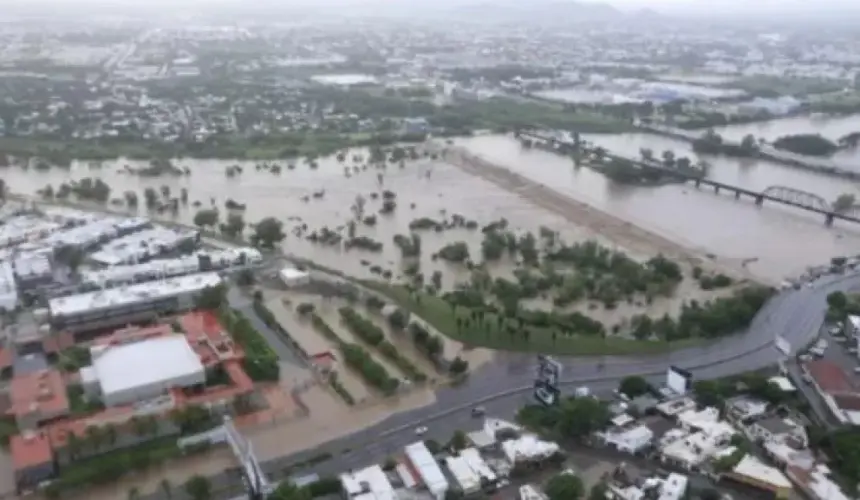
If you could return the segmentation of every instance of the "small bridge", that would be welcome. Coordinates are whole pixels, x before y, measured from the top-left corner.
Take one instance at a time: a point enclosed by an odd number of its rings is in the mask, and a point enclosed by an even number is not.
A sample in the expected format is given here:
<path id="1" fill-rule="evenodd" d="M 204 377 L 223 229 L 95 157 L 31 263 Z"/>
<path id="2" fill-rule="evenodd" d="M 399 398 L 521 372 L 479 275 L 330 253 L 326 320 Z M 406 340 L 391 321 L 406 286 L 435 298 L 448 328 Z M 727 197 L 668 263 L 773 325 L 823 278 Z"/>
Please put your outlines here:
<path id="1" fill-rule="evenodd" d="M 860 224 L 860 206 L 856 206 L 844 211 L 837 211 L 823 198 L 816 194 L 784 186 L 771 186 L 762 191 L 757 191 L 697 176 L 689 173 L 666 167 L 658 162 L 645 162 L 607 153 L 605 158 L 623 160 L 631 163 L 641 169 L 654 171 L 676 179 L 681 182 L 693 184 L 697 188 L 704 186 L 712 187 L 715 193 L 722 191 L 731 192 L 737 200 L 744 196 L 753 199 L 756 205 L 761 206 L 766 201 L 782 204 L 824 215 L 826 225 L 830 226 L 837 219 Z M 546 144 L 561 152 L 573 151 L 577 148 L 585 149 L 593 152 L 594 148 L 590 148 L 581 143 L 579 144 L 546 134 L 522 131 L 518 136 Z"/>

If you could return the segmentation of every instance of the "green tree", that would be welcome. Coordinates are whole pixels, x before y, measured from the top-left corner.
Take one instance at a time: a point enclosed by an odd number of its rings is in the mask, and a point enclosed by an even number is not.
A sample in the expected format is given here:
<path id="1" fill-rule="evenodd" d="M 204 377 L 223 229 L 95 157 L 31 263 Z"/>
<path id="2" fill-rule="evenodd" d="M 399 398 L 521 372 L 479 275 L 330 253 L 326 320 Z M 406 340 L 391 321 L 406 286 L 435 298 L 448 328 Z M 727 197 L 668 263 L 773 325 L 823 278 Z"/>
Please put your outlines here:
<path id="1" fill-rule="evenodd" d="M 468 439 L 465 432 L 461 430 L 456 430 L 453 434 L 451 439 L 449 443 L 449 447 L 456 451 L 462 450 L 468 447 Z"/>
<path id="2" fill-rule="evenodd" d="M 267 249 L 274 249 L 276 244 L 280 243 L 286 236 L 283 230 L 283 225 L 280 221 L 273 217 L 268 217 L 263 219 L 254 226 L 254 232 L 251 237 L 251 241 L 252 245 L 261 247 Z"/>
<path id="3" fill-rule="evenodd" d="M 201 229 L 207 227 L 213 227 L 217 226 L 219 218 L 219 213 L 217 209 L 205 209 L 197 212 L 194 217 L 193 222 L 196 226 L 200 227 Z"/>
<path id="4" fill-rule="evenodd" d="M 543 488 L 549 500 L 578 500 L 583 497 L 585 490 L 582 480 L 574 474 L 567 472 L 563 472 L 551 478 Z"/>
<path id="5" fill-rule="evenodd" d="M 650 392 L 651 390 L 651 386 L 642 376 L 628 376 L 621 380 L 619 387 L 619 391 L 631 398 L 634 398 Z"/>
<path id="6" fill-rule="evenodd" d="M 556 428 L 564 436 L 579 440 L 585 439 L 594 432 L 604 429 L 609 422 L 610 414 L 606 404 L 598 399 L 590 397 L 583 397 L 564 400 L 560 406 Z"/>
<path id="7" fill-rule="evenodd" d="M 188 479 L 184 485 L 185 492 L 194 500 L 209 500 L 211 496 L 211 484 L 208 478 L 199 475 L 195 475 Z"/>
<path id="8" fill-rule="evenodd" d="M 227 221 L 220 226 L 221 233 L 230 238 L 241 237 L 245 228 L 246 224 L 241 213 L 230 213 L 227 217 Z"/>
<path id="9" fill-rule="evenodd" d="M 283 481 L 272 494 L 268 496 L 268 500 L 310 500 L 311 498 L 310 492 L 305 488 L 300 488 L 289 481 Z"/>
<path id="10" fill-rule="evenodd" d="M 196 302 L 197 308 L 204 309 L 216 310 L 221 308 L 226 302 L 227 289 L 223 284 L 213 287 L 209 287 L 201 291 L 197 298 Z"/>
<path id="11" fill-rule="evenodd" d="M 828 307 L 832 310 L 837 311 L 844 311 L 848 303 L 847 297 L 845 293 L 841 291 L 835 291 L 828 294 L 826 299 Z"/>

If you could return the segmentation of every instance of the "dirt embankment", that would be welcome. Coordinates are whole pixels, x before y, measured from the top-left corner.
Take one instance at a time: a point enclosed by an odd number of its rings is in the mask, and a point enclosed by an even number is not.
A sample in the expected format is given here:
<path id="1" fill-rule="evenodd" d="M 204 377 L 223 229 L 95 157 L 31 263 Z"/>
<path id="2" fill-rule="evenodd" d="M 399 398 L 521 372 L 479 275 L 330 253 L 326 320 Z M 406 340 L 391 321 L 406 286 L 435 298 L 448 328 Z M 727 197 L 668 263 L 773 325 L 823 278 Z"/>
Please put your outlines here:
<path id="1" fill-rule="evenodd" d="M 580 201 L 571 198 L 548 187 L 470 153 L 462 148 L 450 147 L 442 153 L 445 161 L 471 174 L 479 177 L 509 191 L 516 193 L 533 204 L 563 217 L 571 222 L 591 229 L 628 250 L 646 255 L 659 253 L 694 266 L 708 268 L 752 281 L 763 282 L 762 278 L 754 276 L 736 259 L 722 259 L 708 254 L 706 250 L 691 248 L 657 233 L 631 223 Z"/>

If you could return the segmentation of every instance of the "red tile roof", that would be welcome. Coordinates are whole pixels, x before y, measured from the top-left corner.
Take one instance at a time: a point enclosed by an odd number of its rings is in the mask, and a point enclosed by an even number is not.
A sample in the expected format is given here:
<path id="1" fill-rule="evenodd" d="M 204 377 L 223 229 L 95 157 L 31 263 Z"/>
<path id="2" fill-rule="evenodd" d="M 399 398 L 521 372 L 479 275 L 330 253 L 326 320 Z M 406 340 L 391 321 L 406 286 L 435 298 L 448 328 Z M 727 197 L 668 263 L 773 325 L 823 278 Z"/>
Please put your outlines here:
<path id="1" fill-rule="evenodd" d="M 11 406 L 9 413 L 18 417 L 35 412 L 51 417 L 68 413 L 69 409 L 69 403 L 66 392 L 66 386 L 61 373 L 54 369 L 45 370 L 13 378 L 10 389 L 11 399 Z"/>
<path id="2" fill-rule="evenodd" d="M 244 357 L 244 353 L 222 326 L 216 314 L 209 311 L 196 311 L 183 315 L 180 319 L 180 324 L 185 332 L 190 344 L 206 366 L 212 366 L 230 360 L 240 359 Z"/>
<path id="3" fill-rule="evenodd" d="M 806 368 L 810 376 L 816 383 L 821 391 L 828 393 L 847 393 L 854 392 L 855 388 L 848 375 L 838 364 L 825 360 L 814 360 L 806 364 Z"/>
<path id="4" fill-rule="evenodd" d="M 833 400 L 839 408 L 848 411 L 860 411 L 860 394 L 854 393 L 838 393 L 833 395 Z"/>
<path id="5" fill-rule="evenodd" d="M 29 432 L 22 435 L 15 435 L 10 438 L 10 454 L 12 459 L 14 471 L 18 471 L 51 462 L 53 458 L 52 448 L 45 432 Z"/>

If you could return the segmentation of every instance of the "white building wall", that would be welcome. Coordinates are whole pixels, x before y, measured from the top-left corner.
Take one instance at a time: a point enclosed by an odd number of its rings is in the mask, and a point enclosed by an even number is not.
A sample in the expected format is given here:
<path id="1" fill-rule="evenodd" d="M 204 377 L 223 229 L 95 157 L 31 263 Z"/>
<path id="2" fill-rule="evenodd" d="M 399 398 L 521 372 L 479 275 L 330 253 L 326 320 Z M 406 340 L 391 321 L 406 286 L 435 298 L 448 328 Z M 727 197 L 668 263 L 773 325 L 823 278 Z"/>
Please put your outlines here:
<path id="1" fill-rule="evenodd" d="M 170 389 L 176 387 L 188 387 L 205 383 L 205 369 L 198 372 L 155 383 L 134 387 L 124 390 L 113 392 L 109 394 L 102 394 L 103 403 L 107 406 L 119 406 L 153 398 L 165 393 Z"/>

